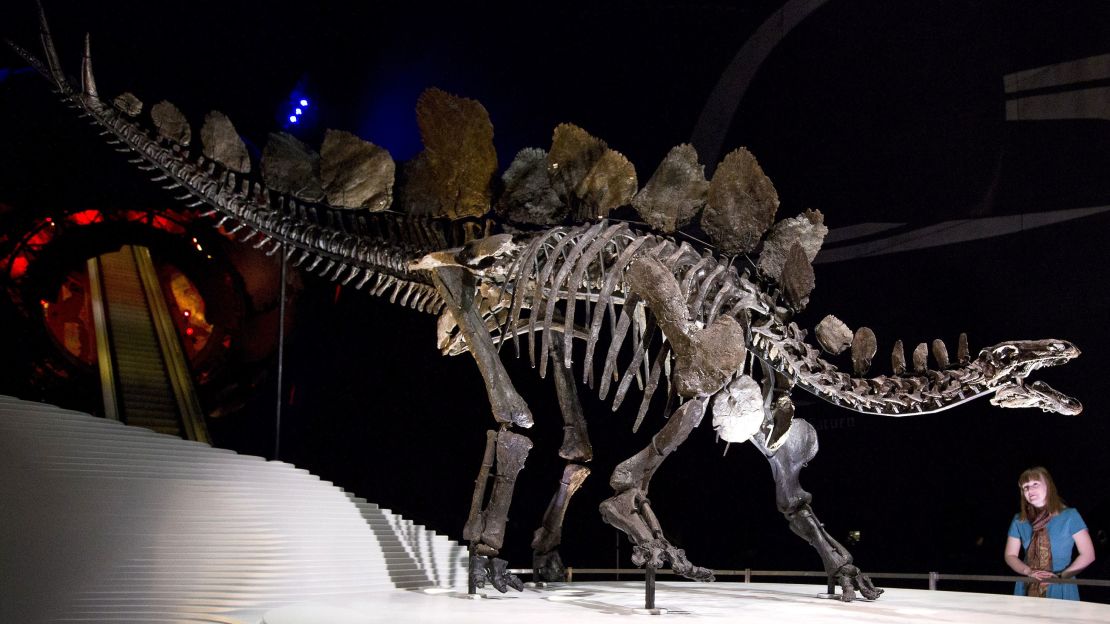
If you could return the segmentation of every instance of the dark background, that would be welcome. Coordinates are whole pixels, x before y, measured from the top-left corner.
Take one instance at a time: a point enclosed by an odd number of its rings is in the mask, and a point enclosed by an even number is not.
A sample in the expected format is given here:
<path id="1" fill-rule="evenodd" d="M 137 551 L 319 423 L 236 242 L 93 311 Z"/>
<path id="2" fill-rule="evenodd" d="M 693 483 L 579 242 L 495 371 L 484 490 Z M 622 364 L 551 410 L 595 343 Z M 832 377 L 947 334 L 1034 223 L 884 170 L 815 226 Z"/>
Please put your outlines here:
<path id="1" fill-rule="evenodd" d="M 783 3 L 669 2 L 556 3 L 440 7 L 412 2 L 169 2 L 51 2 L 46 6 L 64 62 L 76 74 L 82 34 L 89 30 L 101 95 L 132 91 L 149 104 L 169 98 L 198 126 L 209 107 L 226 112 L 255 149 L 285 123 L 291 96 L 304 93 L 313 103 L 294 134 L 317 146 L 326 126 L 349 130 L 388 149 L 399 163 L 421 149 L 412 108 L 421 90 L 432 85 L 483 102 L 492 120 L 502 170 L 521 147 L 548 147 L 554 125 L 569 121 L 604 139 L 636 165 L 641 187 L 670 147 L 688 140 L 714 86 L 743 44 Z M 862 538 L 849 546 L 864 571 L 1009 574 L 1001 556 L 1008 524 L 1017 507 L 1016 475 L 1032 464 L 1051 469 L 1065 498 L 1086 518 L 1100 556 L 1087 578 L 1110 578 L 1110 504 L 1104 362 L 1110 349 L 1107 230 L 1110 215 L 1104 214 L 984 240 L 818 265 L 816 290 L 799 324 L 810 328 L 831 312 L 853 327 L 872 326 L 880 340 L 875 374 L 886 372 L 890 345 L 944 339 L 954 352 L 957 333 L 967 331 L 973 350 L 1008 339 L 1056 337 L 1075 341 L 1084 357 L 1036 376 L 1085 402 L 1079 418 L 992 407 L 984 400 L 932 416 L 895 419 L 847 413 L 797 393 L 798 413 L 820 432 L 821 451 L 802 476 L 820 518 L 842 542 L 855 529 Z M 782 218 L 818 207 L 832 229 L 871 221 L 907 224 L 899 231 L 958 219 L 1028 214 L 1110 204 L 1110 121 L 1006 122 L 1003 74 L 1109 52 L 1110 12 L 1104 2 L 997 1 L 828 2 L 787 35 L 761 65 L 731 124 L 720 127 L 725 151 L 747 145 L 778 187 Z M 279 457 L 458 540 L 490 419 L 480 376 L 469 357 L 442 358 L 434 347 L 434 319 L 313 278 L 305 278 L 285 356 L 286 397 Z M 770 471 L 759 453 L 744 445 L 725 450 L 705 425 L 662 466 L 650 495 L 667 532 L 697 564 L 730 569 L 819 569 L 815 553 L 791 533 L 774 506 Z M 5 50 L 0 100 L 0 201 L 27 212 L 85 205 L 103 207 L 168 205 L 50 96 L 46 84 Z M 612 466 L 644 446 L 662 423 L 657 412 L 635 436 L 630 431 L 638 396 L 618 412 L 584 395 L 595 451 L 594 472 L 567 515 L 563 559 L 578 567 L 626 565 L 630 549 L 596 514 Z M 563 467 L 556 454 L 561 433 L 553 386 L 505 351 L 510 371 L 535 413 L 534 450 L 519 483 L 505 553 L 514 567 L 530 566 L 529 541 Z M 217 445 L 273 458 L 274 362 L 257 393 L 234 421 L 212 424 Z M 0 10 L 0 31 L 28 48 L 37 49 L 33 6 L 28 1 Z M 0 391 L 95 410 L 63 395 L 42 396 L 6 375 Z M 1008 585 L 981 584 L 962 588 L 1006 592 Z M 1084 597 L 1108 600 L 1093 588 Z"/>

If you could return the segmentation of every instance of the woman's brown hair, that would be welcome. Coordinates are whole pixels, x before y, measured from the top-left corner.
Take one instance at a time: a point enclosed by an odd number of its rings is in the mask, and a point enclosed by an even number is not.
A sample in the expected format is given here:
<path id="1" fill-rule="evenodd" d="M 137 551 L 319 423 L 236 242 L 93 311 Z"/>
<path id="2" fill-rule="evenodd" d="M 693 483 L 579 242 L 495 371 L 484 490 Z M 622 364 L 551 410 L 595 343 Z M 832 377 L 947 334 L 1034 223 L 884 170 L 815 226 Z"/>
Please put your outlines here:
<path id="1" fill-rule="evenodd" d="M 1045 484 L 1047 492 L 1045 508 L 1050 514 L 1057 514 L 1067 506 L 1059 495 L 1053 480 L 1046 468 L 1039 466 L 1026 469 L 1020 476 L 1018 482 L 1020 505 L 1019 520 L 1029 522 L 1038 515 L 1038 511 L 1026 499 L 1021 489 L 1023 485 L 1031 481 L 1040 480 Z"/>

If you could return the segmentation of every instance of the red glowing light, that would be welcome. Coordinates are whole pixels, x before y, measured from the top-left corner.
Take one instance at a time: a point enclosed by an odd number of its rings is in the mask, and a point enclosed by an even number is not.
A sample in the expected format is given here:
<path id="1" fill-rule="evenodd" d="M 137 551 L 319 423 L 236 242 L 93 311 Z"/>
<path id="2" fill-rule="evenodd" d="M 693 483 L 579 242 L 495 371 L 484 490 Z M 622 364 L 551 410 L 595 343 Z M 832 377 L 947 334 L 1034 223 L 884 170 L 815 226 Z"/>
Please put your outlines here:
<path id="1" fill-rule="evenodd" d="M 68 220 L 73 223 L 80 226 L 92 224 L 103 220 L 103 216 L 99 210 L 93 209 L 87 209 L 73 214 L 68 217 Z"/>
<path id="2" fill-rule="evenodd" d="M 14 258 L 11 265 L 10 275 L 12 279 L 17 279 L 23 276 L 27 271 L 29 264 L 29 260 L 24 256 L 19 256 Z"/>
<path id="3" fill-rule="evenodd" d="M 47 228 L 41 229 L 27 239 L 27 244 L 30 246 L 35 246 L 40 247 L 44 246 L 52 240 L 55 234 L 54 230 Z"/>
<path id="4" fill-rule="evenodd" d="M 191 313 L 189 310 L 185 310 L 184 309 L 183 314 L 185 317 L 189 317 Z"/>
<path id="5" fill-rule="evenodd" d="M 186 335 L 191 336 L 194 334 L 194 330 L 191 326 L 185 329 L 185 331 Z"/>

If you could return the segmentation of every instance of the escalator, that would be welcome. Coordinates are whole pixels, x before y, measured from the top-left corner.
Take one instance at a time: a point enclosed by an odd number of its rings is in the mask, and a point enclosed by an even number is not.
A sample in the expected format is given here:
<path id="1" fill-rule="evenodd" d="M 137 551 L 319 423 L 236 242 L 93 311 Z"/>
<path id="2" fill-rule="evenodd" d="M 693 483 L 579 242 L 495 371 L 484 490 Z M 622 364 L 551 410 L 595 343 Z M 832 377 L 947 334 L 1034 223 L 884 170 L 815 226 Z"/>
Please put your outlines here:
<path id="1" fill-rule="evenodd" d="M 204 443 L 209 441 L 202 411 L 183 350 L 168 311 L 148 249 L 137 246 L 124 246 L 120 250 L 88 260 L 88 269 L 102 391 L 106 416 L 124 423 Z"/>

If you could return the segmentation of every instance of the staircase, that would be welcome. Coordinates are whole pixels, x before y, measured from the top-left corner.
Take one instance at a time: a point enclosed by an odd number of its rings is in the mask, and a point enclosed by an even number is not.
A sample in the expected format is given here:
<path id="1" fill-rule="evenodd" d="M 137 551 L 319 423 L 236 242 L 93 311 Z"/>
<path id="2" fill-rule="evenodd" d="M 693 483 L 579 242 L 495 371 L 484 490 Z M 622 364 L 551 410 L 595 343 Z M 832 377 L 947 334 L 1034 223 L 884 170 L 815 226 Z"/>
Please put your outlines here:
<path id="1" fill-rule="evenodd" d="M 118 251 L 102 255 L 89 261 L 88 267 L 93 301 L 99 363 L 106 415 L 110 418 L 158 432 L 203 442 L 208 440 L 202 412 L 191 378 L 191 374 L 168 311 L 153 263 L 146 248 L 125 245 Z"/>
<path id="2" fill-rule="evenodd" d="M 0 549 L 0 622 L 79 621 L 83 623 L 156 622 L 254 623 L 273 608 L 315 600 L 340 601 L 382 592 L 433 587 L 465 588 L 467 551 L 460 545 L 290 465 L 236 453 L 56 407 L 0 396 Z"/>

